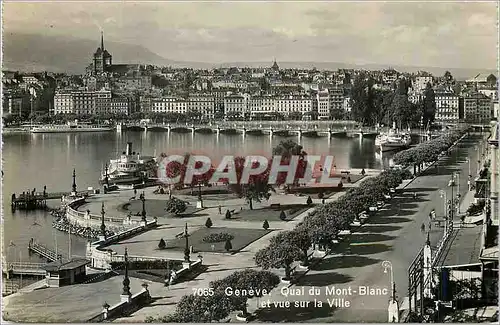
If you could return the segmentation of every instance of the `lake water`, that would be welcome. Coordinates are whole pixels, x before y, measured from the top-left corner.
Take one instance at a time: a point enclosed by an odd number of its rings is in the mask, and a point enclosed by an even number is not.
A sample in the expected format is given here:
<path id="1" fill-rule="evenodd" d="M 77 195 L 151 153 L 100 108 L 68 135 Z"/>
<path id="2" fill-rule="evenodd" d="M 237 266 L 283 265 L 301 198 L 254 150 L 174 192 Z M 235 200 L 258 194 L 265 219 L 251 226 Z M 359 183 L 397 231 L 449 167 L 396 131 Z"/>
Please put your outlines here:
<path id="1" fill-rule="evenodd" d="M 28 254 L 28 243 L 31 237 L 53 249 L 57 242 L 58 251 L 67 256 L 69 241 L 68 234 L 51 228 L 52 217 L 49 213 L 42 211 L 11 211 L 10 202 L 11 194 L 36 189 L 40 192 L 46 185 L 48 192 L 70 191 L 72 183 L 72 170 L 76 168 L 76 181 L 78 190 L 85 190 L 89 187 L 97 187 L 102 166 L 110 159 L 114 159 L 124 151 L 127 142 L 133 142 L 133 151 L 146 155 L 160 154 L 161 152 L 183 154 L 189 152 L 216 158 L 226 155 L 256 155 L 271 156 L 272 148 L 286 138 L 263 136 L 255 136 L 202 134 L 155 132 L 109 132 L 105 133 L 40 134 L 13 134 L 4 136 L 2 152 L 3 158 L 3 193 L 4 251 L 8 261 L 25 261 L 40 262 L 39 257 Z M 390 156 L 381 157 L 376 151 L 373 139 L 345 138 L 311 138 L 303 137 L 300 142 L 309 155 L 333 155 L 337 169 L 362 168 L 380 169 L 387 165 Z M 72 255 L 84 256 L 86 239 L 72 235 Z M 286 139 L 298 140 L 295 136 Z"/>

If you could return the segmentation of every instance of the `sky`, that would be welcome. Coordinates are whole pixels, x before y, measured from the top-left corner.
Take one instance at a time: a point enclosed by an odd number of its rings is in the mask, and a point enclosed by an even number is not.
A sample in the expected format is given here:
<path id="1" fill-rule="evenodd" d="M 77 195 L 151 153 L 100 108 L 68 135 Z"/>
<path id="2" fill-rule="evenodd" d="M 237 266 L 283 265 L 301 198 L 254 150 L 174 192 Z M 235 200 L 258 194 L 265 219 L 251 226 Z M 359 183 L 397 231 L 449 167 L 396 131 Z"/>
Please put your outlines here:
<path id="1" fill-rule="evenodd" d="M 279 62 L 339 62 L 357 64 L 385 64 L 417 66 L 496 69 L 498 39 L 496 2 L 356 2 L 219 2 L 121 2 L 117 3 L 99 1 L 33 2 L 11 1 L 4 2 L 3 21 L 4 32 L 73 36 L 78 38 L 95 39 L 98 46 L 100 31 L 104 30 L 105 40 L 141 45 L 163 57 L 175 60 L 215 63 L 232 62 L 268 62 L 275 58 Z"/>

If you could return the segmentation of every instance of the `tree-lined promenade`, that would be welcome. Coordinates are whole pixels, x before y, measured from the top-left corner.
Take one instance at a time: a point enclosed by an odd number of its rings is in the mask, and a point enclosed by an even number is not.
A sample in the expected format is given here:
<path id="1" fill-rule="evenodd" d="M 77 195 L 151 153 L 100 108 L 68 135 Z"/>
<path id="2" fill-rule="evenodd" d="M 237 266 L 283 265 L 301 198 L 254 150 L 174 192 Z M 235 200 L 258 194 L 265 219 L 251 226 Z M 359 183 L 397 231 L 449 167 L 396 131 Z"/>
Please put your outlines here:
<path id="1" fill-rule="evenodd" d="M 281 232 L 271 239 L 269 245 L 256 253 L 255 263 L 263 269 L 284 269 L 284 275 L 283 280 L 294 282 L 293 266 L 297 263 L 306 267 L 309 263 L 308 257 L 312 247 L 328 251 L 335 249 L 335 244 L 343 230 L 350 230 L 350 224 L 358 224 L 360 213 L 369 212 L 371 207 L 375 207 L 387 198 L 394 188 L 401 184 L 403 180 L 412 177 L 411 173 L 405 168 L 394 168 L 383 172 L 377 176 L 363 181 L 358 188 L 350 189 L 337 201 L 322 205 L 304 219 L 295 229 Z M 221 292 L 214 283 L 214 294 L 207 297 L 186 297 L 182 299 L 183 303 L 178 305 L 174 315 L 159 320 L 164 321 L 186 322 L 217 321 L 224 319 L 233 311 L 240 311 L 244 316 L 246 312 L 246 304 L 240 303 L 236 304 L 222 294 L 218 295 L 218 299 L 214 299 L 215 292 Z M 406 167 L 436 160 L 441 153 L 446 150 L 464 135 L 465 129 L 449 131 L 436 139 L 400 153 L 398 157 L 412 156 L 413 160 L 397 160 L 400 164 Z M 278 284 L 257 287 L 267 290 Z M 191 313 L 185 313 L 188 309 Z M 269 283 L 277 282 L 273 280 Z"/>

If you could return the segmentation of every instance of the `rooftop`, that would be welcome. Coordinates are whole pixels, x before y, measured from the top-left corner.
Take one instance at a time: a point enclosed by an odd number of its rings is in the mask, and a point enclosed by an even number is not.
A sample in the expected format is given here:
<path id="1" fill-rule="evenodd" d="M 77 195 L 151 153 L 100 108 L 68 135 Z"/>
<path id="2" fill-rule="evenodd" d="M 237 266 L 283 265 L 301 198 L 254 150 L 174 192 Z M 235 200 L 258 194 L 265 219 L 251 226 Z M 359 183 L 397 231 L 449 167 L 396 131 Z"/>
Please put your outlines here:
<path id="1" fill-rule="evenodd" d="M 59 260 L 54 262 L 49 263 L 43 267 L 44 270 L 49 271 L 56 271 L 69 270 L 81 267 L 86 265 L 90 263 L 91 262 L 85 259 L 80 259 L 79 258 L 64 262 Z"/>
<path id="2" fill-rule="evenodd" d="M 482 227 L 480 224 L 479 226 L 455 229 L 447 243 L 443 248 L 443 252 L 438 261 L 437 266 L 458 266 L 479 263 L 479 256 L 481 249 L 481 235 Z"/>
<path id="3" fill-rule="evenodd" d="M 86 322 L 103 310 L 102 305 L 106 302 L 110 305 L 114 305 L 120 302 L 120 296 L 122 289 L 123 276 L 114 276 L 110 278 L 97 280 L 93 283 L 73 285 L 57 288 L 46 288 L 35 290 L 31 292 L 21 293 L 14 294 L 3 298 L 3 318 L 8 321 L 23 323 L 66 323 L 71 322 L 82 323 Z M 130 278 L 130 285 L 132 294 L 136 294 L 142 290 L 141 286 L 143 282 L 147 282 L 150 286 L 151 294 L 158 296 L 164 291 L 163 285 L 140 280 L 136 278 Z"/>

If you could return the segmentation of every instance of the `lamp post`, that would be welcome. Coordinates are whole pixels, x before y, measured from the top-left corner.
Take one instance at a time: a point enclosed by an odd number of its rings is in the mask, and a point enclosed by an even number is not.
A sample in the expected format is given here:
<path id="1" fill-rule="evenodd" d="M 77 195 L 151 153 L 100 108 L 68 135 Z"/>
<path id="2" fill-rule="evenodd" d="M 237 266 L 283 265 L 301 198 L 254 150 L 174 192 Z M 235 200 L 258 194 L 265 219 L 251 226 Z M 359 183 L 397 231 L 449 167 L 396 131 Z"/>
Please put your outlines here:
<path id="1" fill-rule="evenodd" d="M 451 199 L 447 201 L 450 207 L 448 214 L 448 219 L 446 222 L 447 226 L 449 226 L 452 228 L 447 227 L 445 231 L 446 233 L 447 231 L 452 229 L 454 216 L 455 214 L 455 206 L 454 208 L 455 201 L 454 192 L 454 188 L 456 185 L 455 178 L 456 174 L 454 173 L 451 178 L 448 184 L 448 185 L 451 189 Z"/>
<path id="2" fill-rule="evenodd" d="M 142 210 L 141 214 L 142 218 L 142 222 L 146 222 L 146 218 L 145 201 L 145 195 L 144 190 L 140 195 L 140 199 L 142 202 Z"/>
<path id="3" fill-rule="evenodd" d="M 440 193 L 440 197 L 443 199 L 443 203 L 444 215 L 445 221 L 447 218 L 447 211 L 446 207 L 447 201 L 447 196 L 446 191 L 442 190 L 440 190 L 439 193 Z"/>
<path id="4" fill-rule="evenodd" d="M 188 226 L 186 222 L 185 227 L 184 235 L 185 241 L 184 259 L 185 264 L 186 263 L 190 263 L 190 256 L 189 243 L 189 239 Z"/>
<path id="5" fill-rule="evenodd" d="M 384 273 L 387 274 L 389 268 L 390 272 L 391 294 L 390 300 L 389 301 L 388 314 L 388 318 L 389 322 L 399 322 L 399 309 L 398 302 L 396 298 L 396 286 L 394 281 L 393 266 L 391 262 L 387 260 L 386 260 L 382 262 L 382 266 L 384 269 Z"/>

